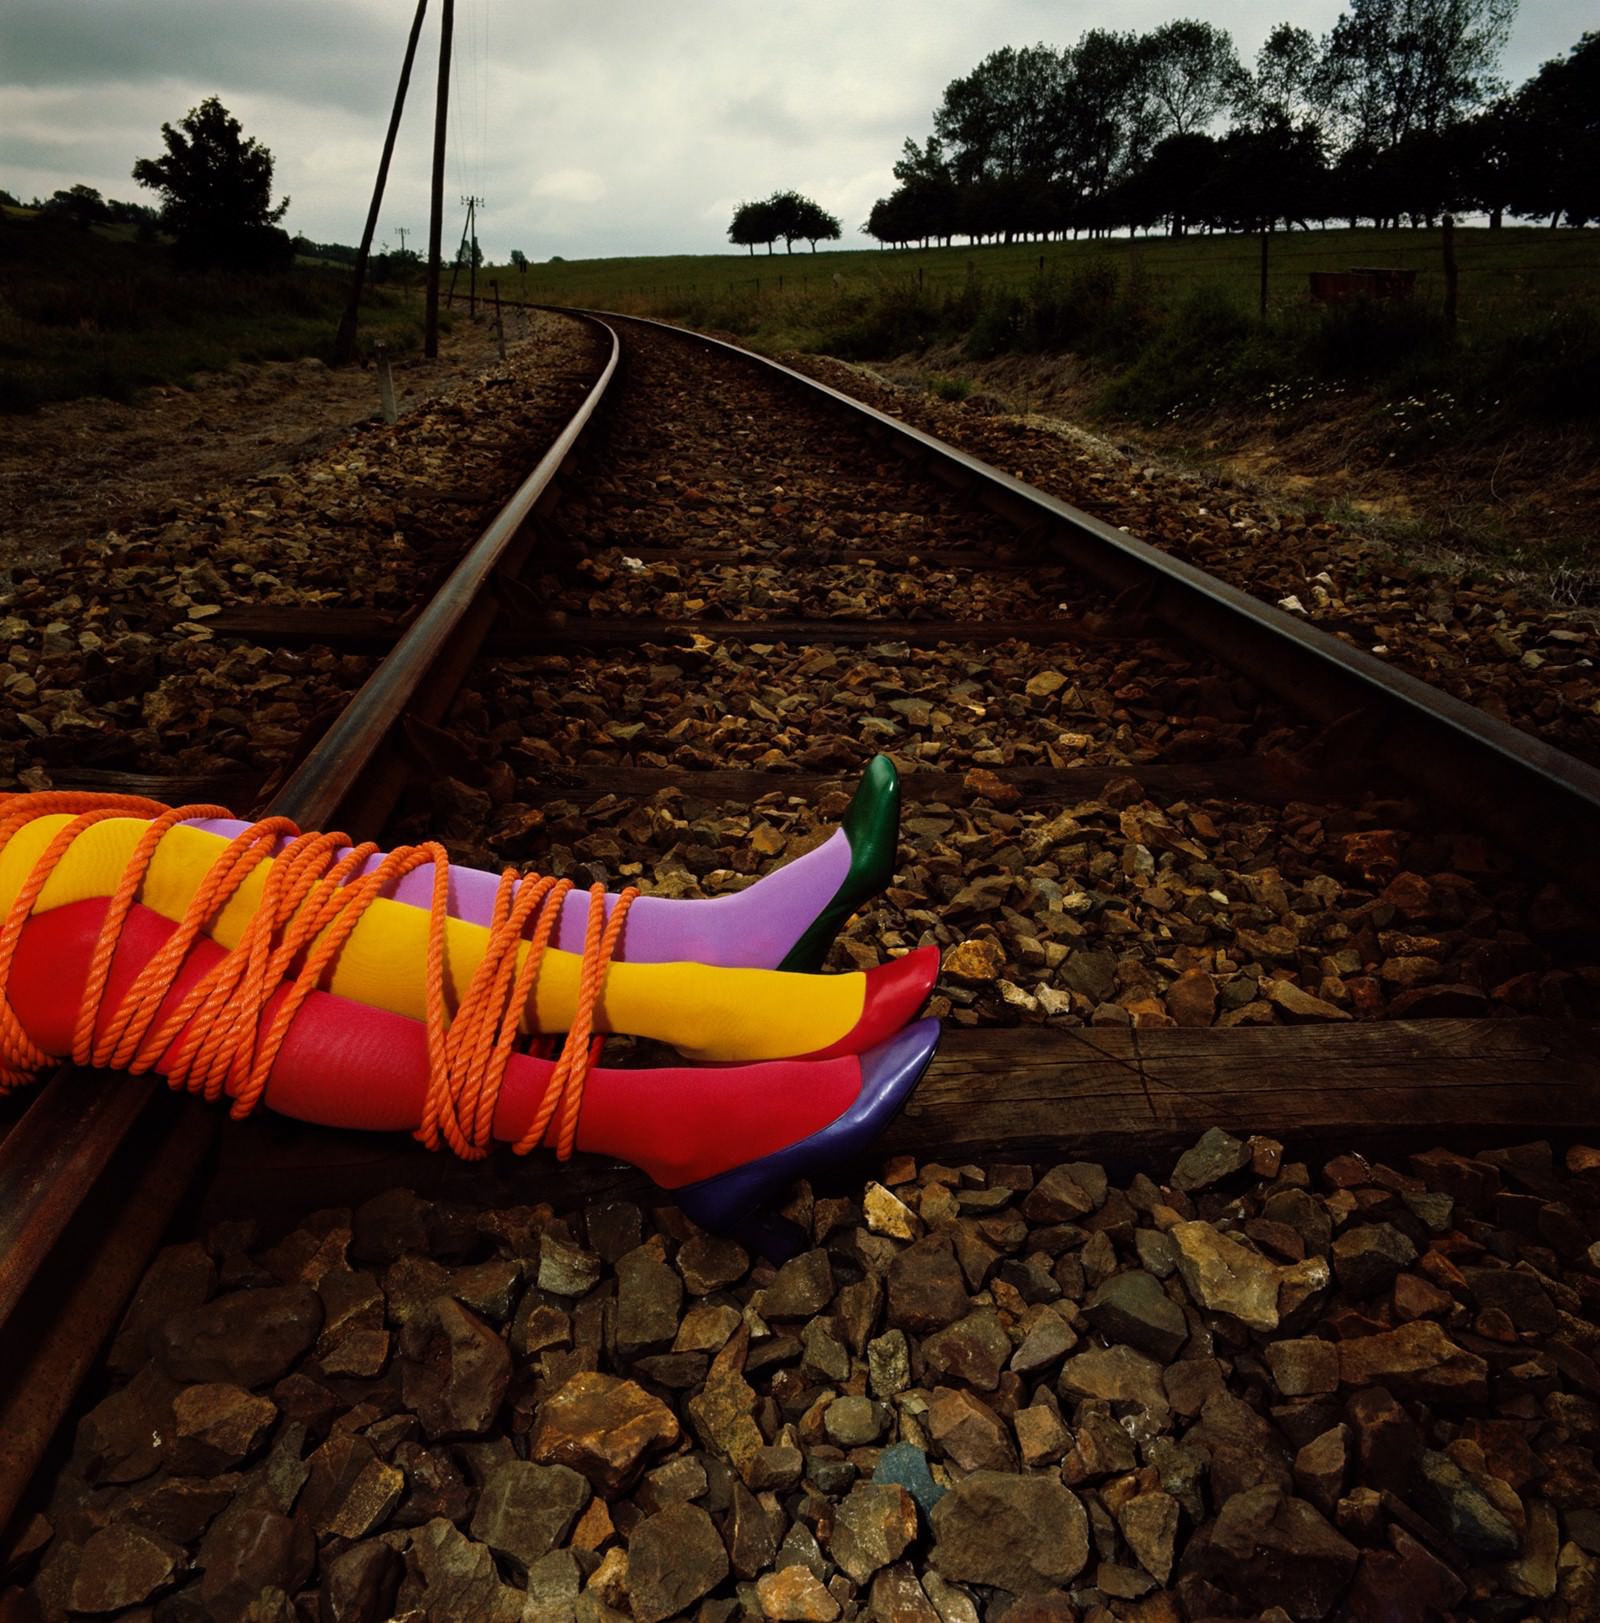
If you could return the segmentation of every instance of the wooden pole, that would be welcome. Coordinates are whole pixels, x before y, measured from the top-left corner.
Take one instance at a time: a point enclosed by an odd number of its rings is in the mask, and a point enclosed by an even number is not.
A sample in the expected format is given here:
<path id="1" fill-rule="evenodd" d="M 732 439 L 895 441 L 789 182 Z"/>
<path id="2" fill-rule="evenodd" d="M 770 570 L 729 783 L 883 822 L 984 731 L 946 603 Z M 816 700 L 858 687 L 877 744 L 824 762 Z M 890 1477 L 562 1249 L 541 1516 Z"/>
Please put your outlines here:
<path id="1" fill-rule="evenodd" d="M 475 225 L 475 211 L 478 201 L 477 196 L 470 196 L 468 200 L 469 272 L 469 317 L 476 322 L 476 273 L 478 257 L 478 246 Z"/>
<path id="2" fill-rule="evenodd" d="M 1446 214 L 1442 221 L 1442 240 L 1445 287 L 1445 318 L 1447 327 L 1452 333 L 1456 329 L 1458 314 L 1458 271 L 1454 240 L 1455 221 L 1452 215 Z"/>
<path id="3" fill-rule="evenodd" d="M 349 301 L 339 326 L 335 342 L 335 360 L 343 364 L 354 358 L 359 306 L 371 245 L 375 231 L 419 37 L 428 0 L 419 0 L 411 27 L 368 215 L 359 249 Z"/>
<path id="4" fill-rule="evenodd" d="M 454 0 L 442 0 L 441 35 L 433 155 L 429 233 L 429 253 L 425 324 L 425 354 L 428 359 L 438 358 L 438 311 L 445 155 L 450 63 L 452 45 Z"/>

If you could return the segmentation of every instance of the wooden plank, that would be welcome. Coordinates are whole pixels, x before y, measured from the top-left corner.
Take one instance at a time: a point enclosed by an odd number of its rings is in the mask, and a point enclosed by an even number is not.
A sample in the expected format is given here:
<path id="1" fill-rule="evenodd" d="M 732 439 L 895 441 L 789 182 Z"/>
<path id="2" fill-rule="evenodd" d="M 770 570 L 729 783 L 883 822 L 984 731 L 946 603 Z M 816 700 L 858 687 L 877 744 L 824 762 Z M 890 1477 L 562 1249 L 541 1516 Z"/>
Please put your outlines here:
<path id="1" fill-rule="evenodd" d="M 1029 560 L 1002 553 L 996 555 L 979 548 L 922 548 L 812 547 L 795 542 L 766 552 L 739 551 L 734 549 L 642 547 L 616 543 L 588 552 L 585 556 L 610 560 L 612 554 L 633 558 L 647 564 L 663 563 L 695 566 L 744 565 L 801 568 L 811 565 L 851 565 L 901 570 L 922 567 L 977 570 L 985 573 L 1016 572 L 1063 574 L 1067 566 L 1048 555 Z"/>
<path id="2" fill-rule="evenodd" d="M 1365 782 L 1357 762 L 1334 771 L 1308 769 L 1291 757 L 1271 754 L 1210 762 L 1093 765 L 1065 768 L 1016 767 L 992 769 L 993 777 L 1018 792 L 1020 808 L 1066 805 L 1099 797 L 1113 780 L 1131 778 L 1157 801 L 1220 799 L 1270 805 L 1302 800 L 1316 804 L 1342 803 Z M 606 767 L 548 768 L 521 786 L 530 803 L 567 799 L 587 803 L 608 794 L 644 799 L 669 789 L 709 803 L 747 804 L 773 794 L 811 799 L 826 788 L 852 789 L 860 773 L 857 767 L 834 772 L 655 768 L 621 764 Z M 215 778 L 64 768 L 54 774 L 56 788 L 143 795 L 170 805 L 211 801 L 237 808 L 251 807 L 261 799 L 261 781 L 246 774 Z M 981 797 L 981 785 L 968 785 L 964 771 L 920 770 L 902 775 L 902 797 L 908 807 L 933 804 L 969 805 Z"/>
<path id="3" fill-rule="evenodd" d="M 503 657 L 566 647 L 634 647 L 642 644 L 691 645 L 696 641 L 831 646 L 866 646 L 899 641 L 918 646 L 953 643 L 990 645 L 1008 640 L 1049 645 L 1104 639 L 1103 635 L 1067 618 L 1010 621 L 785 619 L 750 621 L 711 620 L 675 621 L 639 618 L 587 619 L 572 617 L 556 625 L 509 627 L 491 641 L 491 651 Z"/>
<path id="4" fill-rule="evenodd" d="M 1128 641 L 1133 632 L 1097 622 L 1060 618 L 1010 621 L 777 619 L 754 621 L 657 619 L 648 617 L 592 618 L 574 616 L 496 628 L 487 641 L 489 653 L 502 657 L 579 648 L 658 646 L 689 647 L 697 641 L 852 646 L 902 641 L 923 647 L 940 643 L 993 643 L 1010 640 L 1039 644 Z M 263 606 L 226 609 L 204 622 L 214 635 L 234 637 L 272 647 L 313 644 L 379 652 L 392 644 L 400 629 L 394 616 L 362 609 Z"/>
<path id="5" fill-rule="evenodd" d="M 935 1062 L 902 1115 L 866 1159 L 907 1152 L 921 1159 L 1083 1159 L 1102 1162 L 1123 1178 L 1141 1169 L 1164 1181 L 1177 1155 L 1213 1125 L 1240 1135 L 1260 1132 L 1284 1140 L 1291 1159 L 1349 1148 L 1380 1156 L 1438 1144 L 1469 1149 L 1545 1136 L 1559 1140 L 1600 1135 L 1600 1023 L 1479 1020 L 1193 1030 L 1027 1027 L 998 1030 L 948 1029 Z M 356 1134 L 302 1126 L 263 1114 L 246 1122 L 223 1124 L 217 1177 L 204 1204 L 205 1221 L 247 1214 L 288 1224 L 305 1208 L 305 1189 L 337 1186 L 350 1202 L 402 1183 L 435 1198 L 514 1203 L 547 1199 L 563 1211 L 589 1199 L 628 1198 L 647 1205 L 668 1200 L 633 1167 L 587 1154 L 561 1165 L 544 1151 L 522 1160 L 502 1150 L 487 1162 L 467 1163 L 426 1152 L 404 1135 Z M 860 1166 L 839 1168 L 842 1185 L 859 1184 Z"/>
<path id="6" fill-rule="evenodd" d="M 1296 800 L 1334 804 L 1346 799 L 1362 781 L 1358 770 L 1346 767 L 1335 773 L 1308 769 L 1289 756 L 1269 755 L 1205 762 L 984 769 L 1022 797 L 1015 804 L 1026 807 L 1069 804 L 1098 797 L 1113 780 L 1131 778 L 1156 800 L 1223 799 L 1274 805 Z M 853 788 L 859 769 L 833 772 L 651 768 L 622 764 L 601 768 L 551 769 L 523 787 L 529 799 L 594 799 L 606 794 L 643 798 L 671 789 L 707 802 L 751 803 L 762 796 L 776 794 L 812 799 L 825 788 Z M 932 804 L 969 805 L 982 796 L 981 784 L 968 785 L 966 772 L 921 769 L 901 775 L 902 798 L 907 807 Z"/>
<path id="7" fill-rule="evenodd" d="M 260 773 L 238 772 L 223 774 L 165 774 L 63 766 L 52 770 L 53 785 L 56 789 L 144 796 L 170 806 L 209 803 L 242 809 L 258 802 L 264 779 Z"/>
<path id="8" fill-rule="evenodd" d="M 1024 1155 L 1059 1153 L 1121 1164 L 1171 1155 L 1216 1125 L 1236 1134 L 1262 1132 L 1287 1141 L 1292 1153 L 1313 1145 L 1363 1145 L 1422 1141 L 1450 1143 L 1592 1134 L 1600 1127 L 1600 1023 L 1538 1020 L 1435 1020 L 1201 1030 L 1025 1027 L 1002 1030 L 952 1030 L 906 1111 L 885 1137 L 884 1151 L 944 1157 L 1000 1150 Z"/>

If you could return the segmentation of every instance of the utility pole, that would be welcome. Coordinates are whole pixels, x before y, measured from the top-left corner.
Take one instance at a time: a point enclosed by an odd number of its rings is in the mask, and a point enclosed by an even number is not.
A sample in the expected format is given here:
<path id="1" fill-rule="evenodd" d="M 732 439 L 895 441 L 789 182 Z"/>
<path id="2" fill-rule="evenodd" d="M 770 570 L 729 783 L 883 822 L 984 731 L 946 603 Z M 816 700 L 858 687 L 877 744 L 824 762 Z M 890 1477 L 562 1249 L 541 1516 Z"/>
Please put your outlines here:
<path id="1" fill-rule="evenodd" d="M 427 0 L 418 0 L 409 36 L 368 215 L 359 249 L 348 305 L 341 319 L 335 341 L 335 360 L 346 363 L 354 357 L 360 299 L 371 247 L 401 116 Z"/>
<path id="2" fill-rule="evenodd" d="M 400 240 L 400 251 L 403 255 L 406 250 L 406 238 L 411 232 L 411 228 L 403 227 L 396 227 L 396 233 Z"/>
<path id="3" fill-rule="evenodd" d="M 470 195 L 461 199 L 467 210 L 464 238 L 468 245 L 469 283 L 469 318 L 476 321 L 476 269 L 479 256 L 475 225 L 476 208 L 485 201 L 480 197 Z"/>
<path id="4" fill-rule="evenodd" d="M 425 323 L 425 356 L 430 359 L 438 358 L 438 308 L 446 130 L 448 107 L 449 74 L 453 32 L 454 0 L 442 0 L 442 19 L 430 203 L 429 254 Z"/>

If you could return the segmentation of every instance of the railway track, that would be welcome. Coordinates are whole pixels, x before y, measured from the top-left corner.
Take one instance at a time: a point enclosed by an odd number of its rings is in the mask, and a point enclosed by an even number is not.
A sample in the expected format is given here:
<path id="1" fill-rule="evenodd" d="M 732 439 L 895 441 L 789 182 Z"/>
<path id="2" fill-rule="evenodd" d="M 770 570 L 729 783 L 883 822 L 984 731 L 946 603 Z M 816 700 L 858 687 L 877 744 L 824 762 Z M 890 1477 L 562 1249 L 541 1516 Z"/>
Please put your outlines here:
<path id="1" fill-rule="evenodd" d="M 1387 1152 L 1426 1142 L 1579 1134 L 1595 1125 L 1595 829 L 1600 774 L 913 430 L 699 339 L 616 321 L 623 337 L 582 413 L 428 606 L 415 614 L 375 601 L 218 604 L 207 637 L 370 675 L 348 708 L 261 791 L 273 811 L 387 841 L 442 836 L 455 859 L 485 867 L 513 862 L 683 895 L 719 895 L 807 849 L 841 812 L 860 761 L 881 748 L 899 760 L 907 805 L 901 872 L 885 899 L 846 929 L 832 963 L 843 970 L 932 942 L 947 955 L 935 1003 L 950 1039 L 884 1148 L 925 1162 L 981 1153 L 1039 1160 L 1065 1151 L 1124 1172 L 1169 1157 L 1211 1128 Z M 222 1133 L 199 1109 L 70 1073 L 52 1082 L 0 1144 L 0 1301 L 16 1382 L 0 1415 L 9 1511 L 155 1243 L 204 1164 L 216 1165 L 206 1210 L 288 1218 L 312 1186 L 357 1199 L 403 1180 L 461 1194 L 463 1177 L 374 1146 L 245 1122 Z M 210 791 L 217 773 L 97 770 L 77 781 L 185 801 Z M 556 1199 L 639 1188 L 594 1166 L 538 1185 Z M 527 1199 L 526 1176 L 496 1171 L 501 1196 Z"/>

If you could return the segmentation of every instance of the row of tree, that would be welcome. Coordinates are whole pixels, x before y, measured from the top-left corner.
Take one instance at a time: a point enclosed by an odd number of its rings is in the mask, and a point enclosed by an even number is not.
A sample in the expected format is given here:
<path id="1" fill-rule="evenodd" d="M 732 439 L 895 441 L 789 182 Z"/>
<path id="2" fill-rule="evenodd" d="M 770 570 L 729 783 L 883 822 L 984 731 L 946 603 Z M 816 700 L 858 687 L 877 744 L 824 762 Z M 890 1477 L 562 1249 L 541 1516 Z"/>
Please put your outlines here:
<path id="1" fill-rule="evenodd" d="M 886 244 L 1103 232 L 1165 223 L 1177 235 L 1198 223 L 1227 229 L 1330 219 L 1423 220 L 1449 210 L 1481 209 L 1498 225 L 1505 214 L 1581 224 L 1600 217 L 1600 35 L 1591 34 L 1512 93 L 1495 74 L 1518 0 L 1348 0 L 1346 9 L 1323 39 L 1287 22 L 1272 31 L 1250 68 L 1241 63 L 1229 33 L 1207 22 L 1181 19 L 1144 34 L 1093 28 L 1062 51 L 1045 45 L 1001 49 L 947 87 L 924 145 L 908 139 L 894 171 L 898 189 L 875 204 L 862 230 Z"/>
<path id="2" fill-rule="evenodd" d="M 770 255 L 777 240 L 783 240 L 790 254 L 797 239 L 808 241 L 814 254 L 818 240 L 839 240 L 841 233 L 840 221 L 808 197 L 791 190 L 775 192 L 765 201 L 740 203 L 735 210 L 727 235 L 733 244 L 747 247 L 752 256 L 756 245 L 765 245 Z"/>

